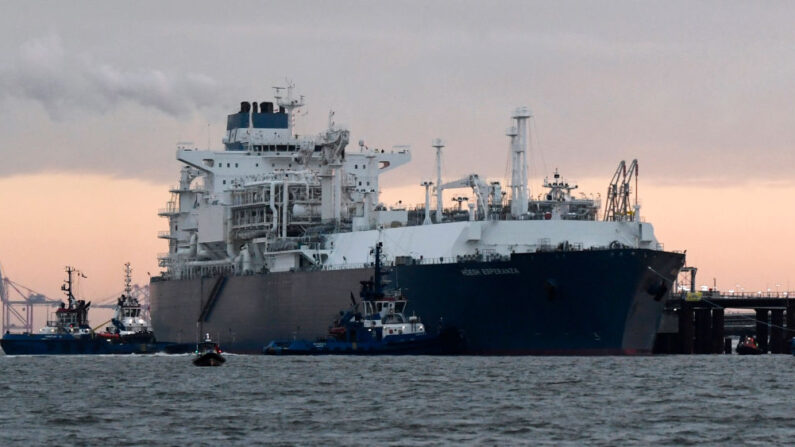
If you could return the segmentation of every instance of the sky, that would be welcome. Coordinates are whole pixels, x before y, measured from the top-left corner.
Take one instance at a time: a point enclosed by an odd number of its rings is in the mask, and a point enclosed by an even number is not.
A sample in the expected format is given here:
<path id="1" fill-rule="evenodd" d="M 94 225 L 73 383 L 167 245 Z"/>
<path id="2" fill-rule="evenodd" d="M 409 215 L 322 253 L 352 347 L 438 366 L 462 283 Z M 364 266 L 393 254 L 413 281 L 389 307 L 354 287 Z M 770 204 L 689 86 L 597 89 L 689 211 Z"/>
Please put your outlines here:
<path id="1" fill-rule="evenodd" d="M 142 284 L 157 271 L 156 253 L 166 251 L 166 243 L 155 236 L 167 223 L 155 213 L 170 198 L 166 188 L 177 181 L 176 142 L 191 141 L 201 148 L 219 149 L 226 116 L 244 100 L 271 100 L 273 87 L 291 79 L 306 100 L 296 131 L 313 135 L 325 128 L 329 110 L 335 110 L 337 123 L 350 129 L 353 145 L 362 138 L 370 146 L 412 145 L 412 163 L 382 177 L 383 201 L 422 201 L 421 181 L 433 176 L 432 138 L 445 139 L 444 175 L 447 180 L 473 172 L 497 181 L 506 177 L 508 116 L 515 107 L 526 104 L 533 112 L 530 162 L 531 192 L 536 195 L 543 177 L 557 168 L 586 192 L 603 194 L 619 160 L 639 159 L 642 212 L 668 250 L 688 250 L 688 263 L 699 267 L 699 283 L 746 290 L 795 288 L 795 243 L 792 235 L 795 159 L 795 5 L 791 2 L 636 2 L 508 2 L 303 2 L 13 2 L 0 2 L 0 156 L 0 260 L 4 276 L 56 298 L 65 264 L 74 264 L 88 272 L 82 291 L 88 297 L 109 296 L 121 290 L 122 263 L 132 261 L 135 281 Z"/>

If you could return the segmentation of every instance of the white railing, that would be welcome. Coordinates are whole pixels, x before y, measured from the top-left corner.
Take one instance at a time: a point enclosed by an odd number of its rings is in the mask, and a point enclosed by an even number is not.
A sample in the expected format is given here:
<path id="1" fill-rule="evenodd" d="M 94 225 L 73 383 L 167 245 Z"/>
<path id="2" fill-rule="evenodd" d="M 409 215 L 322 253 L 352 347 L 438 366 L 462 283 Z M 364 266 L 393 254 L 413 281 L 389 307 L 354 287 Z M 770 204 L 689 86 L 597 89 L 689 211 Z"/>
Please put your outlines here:
<path id="1" fill-rule="evenodd" d="M 166 206 L 167 207 L 158 209 L 158 214 L 175 214 L 179 212 L 178 207 L 175 202 L 171 201 L 169 201 Z"/>

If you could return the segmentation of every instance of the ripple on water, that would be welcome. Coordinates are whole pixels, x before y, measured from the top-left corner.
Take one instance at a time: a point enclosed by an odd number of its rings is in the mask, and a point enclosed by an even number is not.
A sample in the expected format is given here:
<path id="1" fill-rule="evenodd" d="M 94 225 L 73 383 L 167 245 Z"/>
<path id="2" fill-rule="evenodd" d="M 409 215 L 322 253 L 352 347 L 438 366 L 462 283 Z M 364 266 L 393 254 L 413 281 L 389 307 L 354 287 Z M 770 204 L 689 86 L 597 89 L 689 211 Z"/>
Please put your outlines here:
<path id="1" fill-rule="evenodd" d="M 60 444 L 91 445 L 108 443 L 136 445 L 218 445 L 253 444 L 286 445 L 432 445 L 447 444 L 484 445 L 693 445 L 786 444 L 795 439 L 790 401 L 793 357 L 768 355 L 751 358 L 732 356 L 593 357 L 363 357 L 278 358 L 261 356 L 234 356 L 221 368 L 194 368 L 188 356 L 0 357 L 0 391 L 5 409 L 0 414 L 0 426 L 15 428 L 0 430 L 0 445 Z"/>

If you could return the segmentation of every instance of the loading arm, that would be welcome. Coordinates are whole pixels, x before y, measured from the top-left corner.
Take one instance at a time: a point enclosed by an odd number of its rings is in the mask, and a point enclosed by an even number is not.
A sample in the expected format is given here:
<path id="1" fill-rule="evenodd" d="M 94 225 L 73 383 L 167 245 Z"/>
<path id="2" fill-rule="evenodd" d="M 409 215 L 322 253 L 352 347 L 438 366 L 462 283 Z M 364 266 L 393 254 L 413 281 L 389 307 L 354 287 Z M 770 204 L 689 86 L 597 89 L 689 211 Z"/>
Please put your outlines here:
<path id="1" fill-rule="evenodd" d="M 472 189 L 477 199 L 479 209 L 483 211 L 484 217 L 487 213 L 486 210 L 487 210 L 485 198 L 484 194 L 488 192 L 489 188 L 488 184 L 479 178 L 478 174 L 471 174 L 458 180 L 445 183 L 438 187 L 438 190 L 442 191 L 446 189 L 473 188 Z"/>

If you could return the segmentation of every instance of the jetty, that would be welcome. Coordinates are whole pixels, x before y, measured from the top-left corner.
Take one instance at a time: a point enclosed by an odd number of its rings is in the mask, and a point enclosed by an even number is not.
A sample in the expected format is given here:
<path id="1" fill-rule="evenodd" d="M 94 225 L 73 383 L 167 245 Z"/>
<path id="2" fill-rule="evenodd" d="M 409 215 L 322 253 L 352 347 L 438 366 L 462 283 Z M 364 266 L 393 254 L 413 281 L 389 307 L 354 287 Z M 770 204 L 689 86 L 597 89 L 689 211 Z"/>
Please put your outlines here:
<path id="1" fill-rule="evenodd" d="M 753 335 L 763 353 L 790 354 L 789 343 L 795 335 L 795 292 L 786 291 L 746 293 L 733 291 L 725 292 L 715 289 L 695 291 L 695 275 L 697 268 L 687 267 L 682 271 L 691 273 L 690 290 L 672 293 L 666 303 L 666 307 L 656 338 L 653 353 L 658 354 L 707 354 L 732 353 L 731 336 Z"/>

